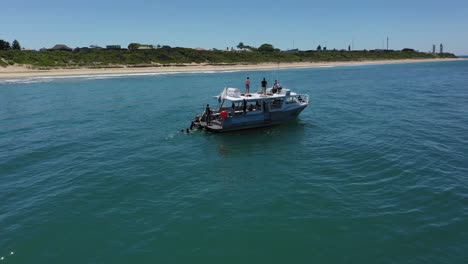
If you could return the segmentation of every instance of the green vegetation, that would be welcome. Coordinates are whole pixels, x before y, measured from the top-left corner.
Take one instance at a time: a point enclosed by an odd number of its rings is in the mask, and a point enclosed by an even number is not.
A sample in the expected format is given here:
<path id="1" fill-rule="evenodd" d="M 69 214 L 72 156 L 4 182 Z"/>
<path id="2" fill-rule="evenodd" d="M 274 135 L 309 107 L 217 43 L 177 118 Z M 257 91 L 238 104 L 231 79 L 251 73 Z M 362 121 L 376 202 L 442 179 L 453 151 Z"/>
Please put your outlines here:
<path id="1" fill-rule="evenodd" d="M 145 44 L 135 43 L 131 43 L 128 45 L 128 49 L 131 50 L 135 50 L 141 47 L 153 48 L 153 45 Z"/>
<path id="2" fill-rule="evenodd" d="M 0 50 L 7 50 L 11 49 L 10 43 L 9 42 L 4 40 L 0 40 Z"/>
<path id="3" fill-rule="evenodd" d="M 0 65 L 1 67 L 5 67 L 9 65 L 8 64 L 4 62 L 4 61 L 0 59 Z"/>
<path id="4" fill-rule="evenodd" d="M 257 48 L 247 45 L 243 45 L 245 44 L 242 42 L 240 42 L 236 47 L 239 49 L 247 49 L 253 51 L 257 51 Z M 269 43 L 268 45 L 270 45 Z"/>
<path id="5" fill-rule="evenodd" d="M 21 50 L 21 46 L 19 42 L 16 40 L 15 39 L 12 43 L 12 49 Z"/>
<path id="6" fill-rule="evenodd" d="M 237 64 L 244 63 L 258 63 L 271 62 L 275 63 L 286 62 L 308 62 L 343 61 L 409 59 L 454 58 L 453 54 L 449 53 L 435 54 L 418 52 L 408 49 L 401 51 L 348 51 L 344 50 L 312 51 L 304 51 L 293 53 L 281 52 L 269 44 L 264 44 L 258 50 L 250 52 L 246 51 L 240 52 L 216 50 L 211 51 L 197 50 L 186 48 L 172 48 L 168 46 L 164 46 L 158 49 L 137 50 L 84 49 L 73 52 L 54 50 L 44 50 L 37 52 L 13 49 L 5 50 L 0 50 L 0 66 L 19 64 L 25 64 L 40 67 L 116 67 L 120 65 L 127 65 L 137 67 L 154 66 L 172 64 L 193 63 L 233 63 Z"/>
<path id="7" fill-rule="evenodd" d="M 260 52 L 276 52 L 274 51 L 278 52 L 280 51 L 279 49 L 275 49 L 272 44 L 265 44 L 267 43 L 263 44 L 258 48 L 259 53 Z"/>

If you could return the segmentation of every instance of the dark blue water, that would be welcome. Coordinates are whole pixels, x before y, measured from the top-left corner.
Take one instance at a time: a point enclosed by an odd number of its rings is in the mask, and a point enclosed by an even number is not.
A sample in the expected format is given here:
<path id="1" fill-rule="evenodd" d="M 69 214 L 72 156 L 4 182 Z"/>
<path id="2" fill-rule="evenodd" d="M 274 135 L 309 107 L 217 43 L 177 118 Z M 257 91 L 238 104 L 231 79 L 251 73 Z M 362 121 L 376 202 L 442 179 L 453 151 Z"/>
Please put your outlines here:
<path id="1" fill-rule="evenodd" d="M 0 251 L 1 263 L 429 263 L 467 263 L 468 257 L 468 61 L 442 62 L 265 71 L 76 78 L 0 80 Z M 188 135 L 177 132 L 187 127 L 195 114 L 203 111 L 203 103 L 215 103 L 214 98 L 226 85 L 241 87 L 246 76 L 250 76 L 257 89 L 263 76 L 269 80 L 280 79 L 284 86 L 310 95 L 311 103 L 298 119 L 287 124 L 268 128 L 223 134 L 193 133 Z"/>

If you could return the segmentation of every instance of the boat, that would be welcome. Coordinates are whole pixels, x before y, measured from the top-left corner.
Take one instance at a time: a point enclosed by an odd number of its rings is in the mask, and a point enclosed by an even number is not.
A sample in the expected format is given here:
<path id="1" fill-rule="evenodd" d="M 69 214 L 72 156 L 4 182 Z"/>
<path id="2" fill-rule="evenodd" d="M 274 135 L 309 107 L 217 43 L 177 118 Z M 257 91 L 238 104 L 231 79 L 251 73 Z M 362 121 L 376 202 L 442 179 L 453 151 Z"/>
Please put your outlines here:
<path id="1" fill-rule="evenodd" d="M 255 128 L 270 126 L 284 123 L 296 118 L 309 104 L 309 96 L 306 94 L 298 94 L 282 87 L 272 87 L 255 93 L 249 94 L 241 93 L 238 88 L 225 87 L 221 94 L 215 97 L 218 102 L 217 106 L 212 109 L 208 104 L 202 114 L 196 116 L 194 120 L 191 124 L 191 129 L 194 127 L 213 132 L 224 132 Z"/>

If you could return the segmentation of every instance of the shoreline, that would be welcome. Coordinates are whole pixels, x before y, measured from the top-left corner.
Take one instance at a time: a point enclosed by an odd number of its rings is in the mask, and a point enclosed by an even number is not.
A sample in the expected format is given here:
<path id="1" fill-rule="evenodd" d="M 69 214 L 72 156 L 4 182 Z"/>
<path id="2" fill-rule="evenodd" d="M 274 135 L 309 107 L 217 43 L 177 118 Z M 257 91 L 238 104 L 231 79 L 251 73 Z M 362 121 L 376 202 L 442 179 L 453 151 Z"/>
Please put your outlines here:
<path id="1" fill-rule="evenodd" d="M 402 63 L 432 62 L 445 61 L 451 61 L 468 60 L 465 58 L 442 58 L 440 59 L 412 59 L 390 60 L 374 60 L 352 61 L 340 62 L 342 61 L 330 62 L 301 62 L 281 63 L 237 64 L 196 64 L 198 63 L 157 66 L 153 67 L 136 67 L 118 66 L 114 68 L 63 68 L 43 70 L 29 68 L 26 66 L 16 66 L 0 67 L 0 79 L 5 78 L 19 78 L 42 77 L 72 76 L 87 75 L 102 75 L 125 74 L 163 73 L 205 72 L 206 71 L 245 71 L 258 70 L 281 69 L 304 68 L 308 68 L 340 66 L 365 65 L 397 64 Z"/>

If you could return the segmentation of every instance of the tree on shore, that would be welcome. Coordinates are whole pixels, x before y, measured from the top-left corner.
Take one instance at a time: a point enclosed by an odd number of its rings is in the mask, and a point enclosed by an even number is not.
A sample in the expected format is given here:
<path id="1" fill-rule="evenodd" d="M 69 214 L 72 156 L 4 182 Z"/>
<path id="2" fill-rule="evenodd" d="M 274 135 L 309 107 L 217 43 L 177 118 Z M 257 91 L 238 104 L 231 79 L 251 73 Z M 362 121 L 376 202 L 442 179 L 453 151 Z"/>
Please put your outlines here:
<path id="1" fill-rule="evenodd" d="M 19 42 L 15 39 L 12 43 L 12 49 L 21 50 L 21 47 Z"/>
<path id="2" fill-rule="evenodd" d="M 253 51 L 257 51 L 258 49 L 254 47 L 247 45 L 246 45 L 242 42 L 240 42 L 236 47 L 240 49 Z"/>
<path id="3" fill-rule="evenodd" d="M 273 46 L 273 45 L 265 43 L 266 44 L 262 44 L 258 49 L 259 52 L 271 52 L 275 51 L 275 50 Z"/>
<path id="4" fill-rule="evenodd" d="M 348 51 L 351 51 L 351 47 L 352 46 L 348 45 Z"/>
<path id="5" fill-rule="evenodd" d="M 317 50 L 317 51 L 321 51 L 322 49 L 321 45 L 318 45 Z"/>
<path id="6" fill-rule="evenodd" d="M 11 49 L 10 43 L 9 42 L 4 40 L 0 40 L 0 50 L 7 50 Z"/>
<path id="7" fill-rule="evenodd" d="M 141 44 L 137 43 L 131 43 L 128 45 L 128 49 L 130 50 L 134 50 L 138 49 L 139 46 L 140 48 Z"/>

